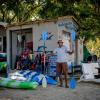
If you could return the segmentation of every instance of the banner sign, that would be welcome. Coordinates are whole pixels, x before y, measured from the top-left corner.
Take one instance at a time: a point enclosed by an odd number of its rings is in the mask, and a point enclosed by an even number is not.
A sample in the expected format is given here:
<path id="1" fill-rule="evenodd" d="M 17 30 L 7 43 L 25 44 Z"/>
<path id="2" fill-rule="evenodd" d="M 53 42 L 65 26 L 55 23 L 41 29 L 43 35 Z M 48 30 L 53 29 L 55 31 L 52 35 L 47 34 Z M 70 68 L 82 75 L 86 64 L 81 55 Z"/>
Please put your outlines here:
<path id="1" fill-rule="evenodd" d="M 48 72 L 49 76 L 56 76 L 56 64 L 57 56 L 55 55 L 51 55 L 53 56 L 49 56 L 49 67 Z"/>

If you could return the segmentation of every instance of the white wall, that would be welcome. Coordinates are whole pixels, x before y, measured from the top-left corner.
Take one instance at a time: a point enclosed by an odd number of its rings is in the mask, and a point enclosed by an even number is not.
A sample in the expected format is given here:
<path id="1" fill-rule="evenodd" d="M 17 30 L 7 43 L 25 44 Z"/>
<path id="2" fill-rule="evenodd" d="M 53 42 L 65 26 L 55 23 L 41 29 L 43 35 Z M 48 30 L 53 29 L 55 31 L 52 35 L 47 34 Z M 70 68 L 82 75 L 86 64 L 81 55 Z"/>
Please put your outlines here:
<path id="1" fill-rule="evenodd" d="M 10 62 L 11 56 L 11 51 L 10 53 L 11 49 L 10 38 L 10 31 L 8 30 L 6 31 L 7 41 L 7 63 L 8 65 L 7 70 L 7 74 L 9 70 L 10 72 L 11 64 L 11 60 Z"/>
<path id="2" fill-rule="evenodd" d="M 51 51 L 52 50 L 53 50 L 57 47 L 58 33 L 57 27 L 56 23 L 52 22 L 48 22 L 44 23 L 38 24 L 33 25 L 33 47 L 34 51 L 36 51 L 38 47 L 39 46 L 43 45 L 43 41 L 39 41 L 41 36 L 41 33 L 44 32 L 49 32 L 54 35 L 51 40 L 47 40 L 46 43 L 47 49 Z"/>
<path id="3" fill-rule="evenodd" d="M 14 32 L 12 32 L 12 65 L 16 64 L 15 63 L 17 52 L 17 34 Z M 12 68 L 14 67 L 13 65 Z"/>
<path id="4" fill-rule="evenodd" d="M 67 35 L 65 38 L 62 34 L 63 34 L 62 30 L 63 30 L 70 33 L 71 35 L 71 31 L 75 31 L 74 24 L 72 20 L 66 19 L 62 19 L 64 20 L 58 20 L 57 25 L 58 23 L 58 29 L 59 39 L 62 39 L 64 42 L 64 46 L 65 44 L 70 52 L 72 50 L 72 46 L 70 46 L 69 41 L 68 43 L 69 39 Z M 75 60 L 75 52 L 71 55 L 67 54 L 68 58 L 69 63 L 70 62 L 73 62 L 74 64 Z M 75 43 L 72 45 L 74 45 L 73 48 L 75 51 Z"/>
<path id="5" fill-rule="evenodd" d="M 43 41 L 39 41 L 40 39 L 42 31 L 43 32 L 50 32 L 55 35 L 54 36 L 52 39 L 53 40 L 50 40 L 46 41 L 46 45 L 48 49 L 49 50 L 53 50 L 57 47 L 57 43 L 58 39 L 64 39 L 64 37 L 62 37 L 62 30 L 64 30 L 71 33 L 71 31 L 76 31 L 77 25 L 75 28 L 75 24 L 72 20 L 66 19 L 61 19 L 56 22 L 57 23 L 52 22 L 48 22 L 36 24 L 33 24 L 33 47 L 34 51 L 36 51 L 38 47 L 39 46 L 43 45 Z M 72 55 L 68 55 L 68 60 L 74 63 L 77 62 L 77 64 L 81 63 L 79 62 L 82 61 L 83 57 L 82 53 L 80 56 L 79 51 L 80 48 L 78 48 L 78 51 L 75 51 Z M 76 52 L 78 52 L 77 59 L 77 60 L 76 62 L 76 57 L 75 57 L 77 53 Z M 81 48 L 82 50 L 81 51 L 83 52 L 82 45 Z M 75 48 L 75 43 L 74 45 L 74 50 Z M 61 24 L 61 26 L 57 25 L 60 24 Z M 66 25 L 67 27 L 67 28 L 65 27 Z M 65 40 L 64 41 L 67 43 Z"/>
<path id="6" fill-rule="evenodd" d="M 28 42 L 33 41 L 33 38 L 32 35 L 33 37 L 32 33 L 25 33 L 27 43 Z"/>

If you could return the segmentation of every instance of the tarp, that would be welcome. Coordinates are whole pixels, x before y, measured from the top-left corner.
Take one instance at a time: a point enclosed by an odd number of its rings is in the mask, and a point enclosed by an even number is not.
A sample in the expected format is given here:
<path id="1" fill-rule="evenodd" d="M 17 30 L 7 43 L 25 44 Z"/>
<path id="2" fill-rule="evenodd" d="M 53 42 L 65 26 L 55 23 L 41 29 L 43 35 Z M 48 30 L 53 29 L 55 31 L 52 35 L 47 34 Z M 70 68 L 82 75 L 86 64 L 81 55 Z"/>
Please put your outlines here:
<path id="1" fill-rule="evenodd" d="M 42 83 L 43 76 L 44 77 L 45 77 L 48 85 L 49 84 L 54 85 L 58 83 L 50 77 L 46 75 L 45 75 L 35 72 L 28 70 L 23 70 L 21 71 L 10 74 L 9 78 L 13 79 L 11 78 L 18 80 L 22 80 L 26 79 L 26 81 L 35 82 L 36 82 L 41 85 Z"/>

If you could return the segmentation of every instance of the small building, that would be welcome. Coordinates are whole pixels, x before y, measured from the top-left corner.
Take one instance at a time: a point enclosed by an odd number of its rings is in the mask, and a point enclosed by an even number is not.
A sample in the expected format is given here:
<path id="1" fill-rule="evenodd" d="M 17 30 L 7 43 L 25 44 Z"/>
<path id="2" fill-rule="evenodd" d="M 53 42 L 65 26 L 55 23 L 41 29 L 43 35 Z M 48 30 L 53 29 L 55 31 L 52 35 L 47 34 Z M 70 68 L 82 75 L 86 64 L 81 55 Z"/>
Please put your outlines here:
<path id="1" fill-rule="evenodd" d="M 46 32 L 48 34 L 48 38 L 45 44 L 46 46 L 46 50 L 48 51 L 52 51 L 57 47 L 57 43 L 58 39 L 62 39 L 64 41 L 64 45 L 66 45 L 70 51 L 71 47 L 72 49 L 72 45 L 70 44 L 69 44 L 71 40 L 71 36 L 72 32 L 75 32 L 77 36 L 78 33 L 79 25 L 76 20 L 73 16 L 64 16 L 66 17 L 61 17 L 56 19 L 48 20 L 39 20 L 27 22 L 20 23 L 16 24 L 8 25 L 7 28 L 7 59 L 9 66 L 12 66 L 13 68 L 15 61 L 17 53 L 18 55 L 29 43 L 31 46 L 33 51 L 35 51 L 39 50 L 39 48 L 43 46 L 43 41 L 41 39 L 41 33 Z M 75 50 L 73 55 L 68 55 L 69 57 L 69 61 L 71 61 L 76 64 L 79 64 L 82 60 L 83 62 L 83 44 L 81 40 L 82 39 L 78 39 L 74 41 L 74 46 L 73 44 L 74 50 Z"/>

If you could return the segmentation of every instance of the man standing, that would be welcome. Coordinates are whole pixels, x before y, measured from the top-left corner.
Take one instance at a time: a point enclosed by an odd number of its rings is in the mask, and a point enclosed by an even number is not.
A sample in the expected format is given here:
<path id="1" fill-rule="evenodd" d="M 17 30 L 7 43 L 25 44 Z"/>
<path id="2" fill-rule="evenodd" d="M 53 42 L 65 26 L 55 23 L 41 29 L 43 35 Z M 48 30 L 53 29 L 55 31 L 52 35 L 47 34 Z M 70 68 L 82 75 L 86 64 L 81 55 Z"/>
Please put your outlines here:
<path id="1" fill-rule="evenodd" d="M 63 41 L 62 40 L 58 40 L 58 47 L 54 50 L 54 54 L 58 55 L 57 56 L 57 74 L 59 78 L 60 84 L 58 85 L 62 87 L 63 83 L 62 74 L 64 74 L 65 83 L 65 87 L 68 88 L 68 83 L 67 76 L 68 72 L 67 59 L 68 61 L 67 57 L 67 53 L 70 54 L 74 53 L 73 52 L 72 50 L 72 52 L 68 52 L 67 47 L 63 45 Z"/>

